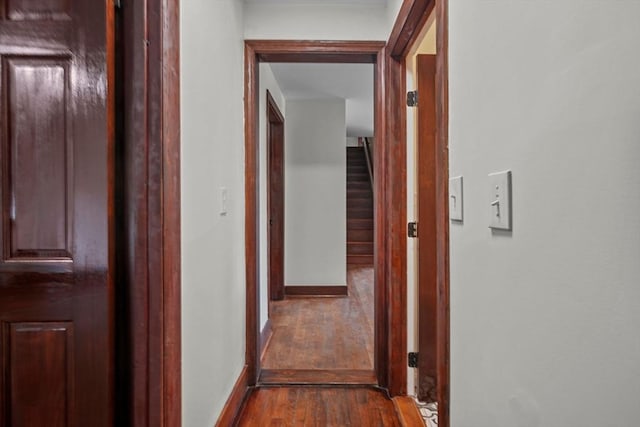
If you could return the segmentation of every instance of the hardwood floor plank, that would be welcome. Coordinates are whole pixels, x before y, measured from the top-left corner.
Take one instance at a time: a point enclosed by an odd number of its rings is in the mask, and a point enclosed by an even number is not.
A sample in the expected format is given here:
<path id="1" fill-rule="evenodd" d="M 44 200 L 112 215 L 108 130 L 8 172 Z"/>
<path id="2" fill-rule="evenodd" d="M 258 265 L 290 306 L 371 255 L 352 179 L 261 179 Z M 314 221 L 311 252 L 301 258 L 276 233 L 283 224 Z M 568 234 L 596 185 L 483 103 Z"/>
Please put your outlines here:
<path id="1" fill-rule="evenodd" d="M 395 411 L 394 404 L 380 391 L 369 388 L 340 388 L 284 387 L 262 387 L 254 390 L 247 403 L 239 420 L 238 426 L 311 426 L 315 427 L 338 426 L 356 426 L 369 427 L 373 426 L 392 427 L 401 427 Z"/>
<path id="2" fill-rule="evenodd" d="M 259 385 L 370 385 L 372 386 L 377 384 L 377 379 L 375 373 L 372 369 L 366 370 L 338 369 L 263 369 L 260 374 Z"/>
<path id="3" fill-rule="evenodd" d="M 356 265 L 347 268 L 349 296 L 333 298 L 294 298 L 272 302 L 271 322 L 272 336 L 265 350 L 262 360 L 262 368 L 267 369 L 373 369 L 374 331 L 374 312 L 373 267 Z"/>
<path id="4" fill-rule="evenodd" d="M 400 423 L 402 427 L 425 427 L 424 421 L 412 397 L 406 396 L 401 396 L 399 397 L 394 397 L 393 401 Z"/>

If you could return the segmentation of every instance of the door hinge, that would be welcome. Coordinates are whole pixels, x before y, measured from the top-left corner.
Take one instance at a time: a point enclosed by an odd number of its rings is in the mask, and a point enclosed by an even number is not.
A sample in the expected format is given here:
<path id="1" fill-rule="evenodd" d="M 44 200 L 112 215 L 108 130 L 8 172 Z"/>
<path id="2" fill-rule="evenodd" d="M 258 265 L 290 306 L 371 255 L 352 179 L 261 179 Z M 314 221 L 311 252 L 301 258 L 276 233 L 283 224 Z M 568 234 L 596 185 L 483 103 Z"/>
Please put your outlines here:
<path id="1" fill-rule="evenodd" d="M 410 107 L 414 107 L 418 105 L 418 92 L 416 91 L 411 91 L 407 92 L 407 106 Z"/>
<path id="2" fill-rule="evenodd" d="M 409 222 L 408 225 L 408 237 L 413 238 L 419 237 L 418 236 L 418 226 L 417 222 Z"/>
<path id="3" fill-rule="evenodd" d="M 413 368 L 417 368 L 418 366 L 418 352 L 409 352 L 408 355 L 408 366 Z"/>

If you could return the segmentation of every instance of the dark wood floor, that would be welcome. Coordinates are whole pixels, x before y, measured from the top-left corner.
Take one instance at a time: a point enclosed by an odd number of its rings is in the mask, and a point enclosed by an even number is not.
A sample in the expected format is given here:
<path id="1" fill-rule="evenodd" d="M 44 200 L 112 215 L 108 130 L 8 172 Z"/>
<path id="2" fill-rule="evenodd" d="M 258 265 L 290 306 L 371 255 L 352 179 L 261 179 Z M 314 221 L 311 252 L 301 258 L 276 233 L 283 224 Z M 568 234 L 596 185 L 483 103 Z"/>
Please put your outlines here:
<path id="1" fill-rule="evenodd" d="M 365 427 L 380 426 L 400 426 L 393 404 L 382 392 L 369 388 L 277 387 L 272 388 L 260 388 L 253 391 L 246 404 L 239 419 L 239 426 L 361 426 Z"/>
<path id="2" fill-rule="evenodd" d="M 264 353 L 262 360 L 262 368 L 267 370 L 280 369 L 334 369 L 373 370 L 374 322 L 373 267 L 366 266 L 348 266 L 347 273 L 349 297 L 315 298 L 293 298 L 273 302 L 271 316 L 273 335 Z"/>

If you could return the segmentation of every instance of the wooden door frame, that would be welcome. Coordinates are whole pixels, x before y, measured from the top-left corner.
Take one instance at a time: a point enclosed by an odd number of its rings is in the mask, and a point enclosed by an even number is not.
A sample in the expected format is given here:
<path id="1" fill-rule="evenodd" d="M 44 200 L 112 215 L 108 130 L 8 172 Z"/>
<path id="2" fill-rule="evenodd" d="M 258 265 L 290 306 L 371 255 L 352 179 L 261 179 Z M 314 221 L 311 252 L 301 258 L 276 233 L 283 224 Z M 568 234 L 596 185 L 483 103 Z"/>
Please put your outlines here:
<path id="1" fill-rule="evenodd" d="M 256 385 L 260 375 L 259 274 L 259 136 L 258 122 L 259 106 L 259 62 L 369 63 L 374 65 L 375 104 L 374 115 L 375 131 L 381 146 L 381 153 L 384 152 L 385 119 L 383 107 L 385 103 L 385 43 L 368 41 L 310 41 L 288 40 L 245 40 L 245 236 L 246 258 L 246 386 Z M 386 245 L 385 232 L 386 205 L 384 197 L 378 197 L 374 206 L 376 254 L 374 261 L 376 265 L 375 282 L 375 367 L 379 386 L 387 387 L 389 332 L 387 308 L 387 295 L 393 291 L 386 279 L 384 266 Z M 377 155 L 374 167 L 377 176 L 385 176 L 385 155 Z M 384 178 L 376 181 L 376 194 L 384 196 Z"/>
<path id="2" fill-rule="evenodd" d="M 269 90 L 266 90 L 266 100 L 267 118 L 266 123 L 267 129 L 266 133 L 267 169 L 267 188 L 266 192 L 267 204 L 267 216 L 271 218 L 271 205 L 272 181 L 271 176 L 272 172 L 271 163 L 273 144 L 271 130 L 271 126 L 275 124 L 282 127 L 282 147 L 284 151 L 284 125 L 285 119 L 277 104 L 273 98 Z M 277 284 L 277 290 L 272 278 L 271 251 L 272 231 L 271 226 L 267 226 L 267 243 L 268 287 L 269 315 L 271 308 L 271 301 L 284 299 L 285 292 L 284 285 L 284 281 Z M 281 233 L 282 242 L 279 243 L 283 250 L 282 256 L 284 259 L 284 233 Z M 281 215 L 282 227 L 284 227 L 284 208 L 280 213 Z M 281 274 L 284 275 L 284 260 L 282 260 L 282 270 Z M 284 182 L 282 182 L 282 190 L 284 193 Z M 283 193 L 282 198 L 285 198 Z"/>
<path id="3" fill-rule="evenodd" d="M 450 369 L 450 359 L 449 340 L 450 335 L 449 312 L 449 291 L 450 287 L 449 266 L 449 212 L 448 189 L 449 172 L 448 161 L 448 127 L 449 123 L 448 94 L 448 0 L 404 0 L 387 44 L 388 53 L 387 70 L 387 111 L 395 113 L 389 113 L 387 126 L 388 132 L 387 137 L 393 141 L 399 141 L 402 147 L 397 147 L 397 158 L 395 162 L 399 169 L 390 169 L 389 185 L 404 188 L 390 203 L 394 206 L 403 206 L 404 216 L 399 212 L 392 220 L 396 227 L 404 226 L 406 222 L 406 175 L 402 168 L 406 163 L 406 85 L 406 59 L 412 46 L 418 37 L 430 14 L 435 10 L 436 34 L 436 117 L 437 134 L 435 141 L 435 198 L 436 232 L 433 240 L 426 243 L 436 256 L 436 287 L 438 304 L 436 316 L 437 322 L 436 371 L 439 427 L 449 427 Z M 406 282 L 406 253 L 403 254 L 404 268 L 394 268 L 392 274 L 398 275 L 394 279 Z"/>
<path id="4" fill-rule="evenodd" d="M 117 134 L 120 141 L 119 164 L 120 193 L 117 197 L 119 237 L 116 246 L 119 255 L 116 275 L 121 282 L 116 300 L 117 317 L 124 318 L 117 331 L 119 361 L 116 384 L 123 396 L 118 398 L 120 425 L 175 427 L 181 426 L 181 386 L 180 177 L 180 113 L 179 0 L 126 1 L 117 11 L 118 28 L 117 41 L 120 77 L 118 81 Z"/>

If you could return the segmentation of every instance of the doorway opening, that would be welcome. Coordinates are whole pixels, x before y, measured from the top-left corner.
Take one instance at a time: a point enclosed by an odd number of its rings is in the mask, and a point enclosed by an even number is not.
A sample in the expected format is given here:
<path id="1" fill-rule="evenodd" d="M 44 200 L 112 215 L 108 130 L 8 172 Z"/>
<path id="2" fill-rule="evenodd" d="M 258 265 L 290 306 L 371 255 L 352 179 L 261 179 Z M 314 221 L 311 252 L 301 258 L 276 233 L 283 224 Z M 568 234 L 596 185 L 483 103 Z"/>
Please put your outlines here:
<path id="1" fill-rule="evenodd" d="M 350 383 L 376 384 L 373 360 L 374 335 L 373 238 L 374 234 L 372 172 L 363 144 L 366 137 L 371 151 L 374 134 L 374 64 L 358 63 L 284 63 L 262 62 L 259 66 L 259 93 L 260 231 L 260 304 L 261 384 L 300 382 L 325 382 L 343 378 Z"/>
<path id="2" fill-rule="evenodd" d="M 265 112 L 260 110 L 260 98 L 263 88 L 259 86 L 261 69 L 260 63 L 265 63 L 373 64 L 375 109 L 374 116 L 376 131 L 382 130 L 383 80 L 384 42 L 326 42 L 278 41 L 246 41 L 245 48 L 246 74 L 245 114 L 246 154 L 246 201 L 247 295 L 247 384 L 252 385 L 264 383 L 291 383 L 320 384 L 343 383 L 377 385 L 386 383 L 386 349 L 387 343 L 385 302 L 387 293 L 384 288 L 386 284 L 383 274 L 384 269 L 375 263 L 374 317 L 375 335 L 372 340 L 373 369 L 363 369 L 335 371 L 331 369 L 304 369 L 275 372 L 262 369 L 261 360 L 262 341 L 261 336 L 264 309 L 261 297 L 260 247 L 260 237 L 265 235 L 260 228 L 266 226 L 260 222 L 260 138 L 259 119 Z M 343 221 L 342 259 L 343 270 L 346 266 L 346 225 Z M 375 204 L 373 222 L 383 222 L 383 210 Z M 348 287 L 334 285 L 320 291 L 344 292 Z M 383 173 L 382 157 L 372 167 L 377 172 Z M 344 163 L 346 155 L 346 139 L 343 133 L 341 151 Z M 376 228 L 375 246 L 384 240 Z M 292 286 L 289 293 L 296 293 L 301 287 Z M 342 205 L 343 219 L 347 212 L 344 199 Z M 317 287 L 310 286 L 305 289 L 318 293 Z M 341 184 L 343 195 L 345 190 L 344 177 Z M 382 187 L 374 189 L 382 195 Z M 271 281 L 282 280 L 277 275 Z M 285 124 L 289 118 L 286 113 L 284 117 Z M 278 262 L 276 269 L 282 268 L 282 264 Z M 270 90 L 271 99 L 276 98 Z M 277 225 L 275 234 L 280 232 Z"/>

